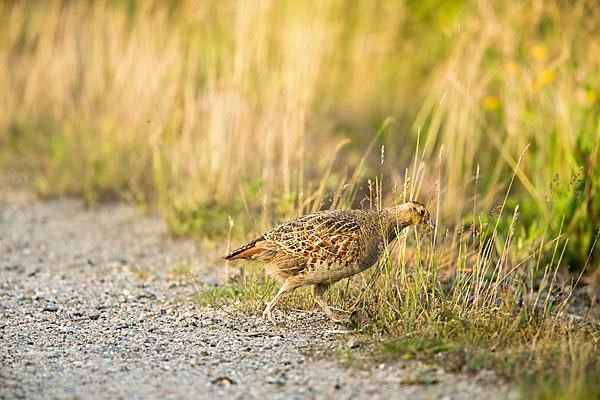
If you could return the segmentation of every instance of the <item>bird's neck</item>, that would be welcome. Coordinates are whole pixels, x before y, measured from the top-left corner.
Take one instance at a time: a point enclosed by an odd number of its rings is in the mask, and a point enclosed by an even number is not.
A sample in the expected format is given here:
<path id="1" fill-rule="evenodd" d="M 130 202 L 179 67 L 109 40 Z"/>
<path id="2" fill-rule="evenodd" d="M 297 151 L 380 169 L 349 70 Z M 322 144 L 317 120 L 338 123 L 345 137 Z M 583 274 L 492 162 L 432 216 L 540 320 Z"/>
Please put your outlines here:
<path id="1" fill-rule="evenodd" d="M 409 208 L 405 205 L 400 205 L 385 209 L 380 212 L 380 220 L 384 235 L 387 236 L 388 240 L 392 240 L 395 236 L 405 228 L 413 224 L 413 216 Z"/>

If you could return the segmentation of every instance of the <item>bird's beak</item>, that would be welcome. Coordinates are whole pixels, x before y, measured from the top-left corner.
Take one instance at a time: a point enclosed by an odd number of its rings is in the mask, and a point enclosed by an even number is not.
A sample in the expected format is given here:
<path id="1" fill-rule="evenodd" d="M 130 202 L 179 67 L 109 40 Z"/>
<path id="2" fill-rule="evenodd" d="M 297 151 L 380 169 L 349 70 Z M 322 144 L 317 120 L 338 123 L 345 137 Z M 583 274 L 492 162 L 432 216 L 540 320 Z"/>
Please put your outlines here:
<path id="1" fill-rule="evenodd" d="M 432 230 L 435 229 L 435 225 L 430 217 L 426 220 L 426 223 Z"/>

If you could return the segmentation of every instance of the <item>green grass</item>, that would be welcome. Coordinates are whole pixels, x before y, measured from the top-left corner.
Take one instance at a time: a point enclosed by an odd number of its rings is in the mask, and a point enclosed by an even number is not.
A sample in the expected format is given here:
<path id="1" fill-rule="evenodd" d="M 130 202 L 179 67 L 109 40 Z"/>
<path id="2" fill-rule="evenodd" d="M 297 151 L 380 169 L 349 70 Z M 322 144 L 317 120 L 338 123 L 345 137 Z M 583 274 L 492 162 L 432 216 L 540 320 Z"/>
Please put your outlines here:
<path id="1" fill-rule="evenodd" d="M 264 304 L 268 297 L 273 296 L 276 292 L 275 282 L 268 284 L 254 279 L 248 284 L 243 284 L 238 282 L 223 286 L 219 286 L 202 290 L 192 296 L 191 300 L 203 306 L 209 306 L 219 307 L 228 306 L 233 303 L 252 311 L 258 311 Z"/>
<path id="2" fill-rule="evenodd" d="M 192 268 L 190 265 L 183 263 L 184 264 L 179 264 L 171 266 L 167 271 L 167 275 L 169 279 L 179 281 L 187 281 L 193 278 Z"/>
<path id="3" fill-rule="evenodd" d="M 279 282 L 266 276 L 262 270 L 250 267 L 247 274 L 243 277 L 235 277 L 228 285 L 220 285 L 203 289 L 191 296 L 190 300 L 197 303 L 202 306 L 211 306 L 219 308 L 233 308 L 256 313 L 262 313 L 265 307 L 265 303 L 275 296 L 280 286 Z M 314 304 L 309 289 L 300 289 L 285 297 L 278 303 L 278 308 L 283 311 L 295 308 L 309 310 L 313 308 Z"/>
<path id="4" fill-rule="evenodd" d="M 359 330 L 383 342 L 381 357 L 423 357 L 452 370 L 491 368 L 520 383 L 528 396 L 543 398 L 593 398 L 598 392 L 597 331 L 574 325 L 561 315 L 581 271 L 587 273 L 592 290 L 597 283 L 600 246 L 595 245 L 600 227 L 600 40 L 600 16 L 595 2 L 532 1 L 354 2 L 327 0 L 316 4 L 287 0 L 279 2 L 191 1 L 166 2 L 110 0 L 71 2 L 2 2 L 0 8 L 0 73 L 0 171 L 22 175 L 41 196 L 78 195 L 89 203 L 113 197 L 161 210 L 174 235 L 195 235 L 238 244 L 287 219 L 319 209 L 380 206 L 411 198 L 426 201 L 438 220 L 435 238 L 410 230 L 375 272 L 338 284 L 328 299 L 336 308 L 365 315 Z M 217 305 L 229 302 L 259 310 L 276 287 L 259 272 L 252 272 L 240 282 L 199 293 L 197 302 Z M 280 307 L 309 309 L 314 306 L 306 290 L 282 300 Z M 172 279 L 185 279 L 186 266 L 177 266 L 168 273 Z M 150 272 L 131 267 L 132 274 L 147 280 Z"/>
<path id="5" fill-rule="evenodd" d="M 128 269 L 137 279 L 144 280 L 150 279 L 153 275 L 151 269 L 145 266 L 129 265 Z"/>

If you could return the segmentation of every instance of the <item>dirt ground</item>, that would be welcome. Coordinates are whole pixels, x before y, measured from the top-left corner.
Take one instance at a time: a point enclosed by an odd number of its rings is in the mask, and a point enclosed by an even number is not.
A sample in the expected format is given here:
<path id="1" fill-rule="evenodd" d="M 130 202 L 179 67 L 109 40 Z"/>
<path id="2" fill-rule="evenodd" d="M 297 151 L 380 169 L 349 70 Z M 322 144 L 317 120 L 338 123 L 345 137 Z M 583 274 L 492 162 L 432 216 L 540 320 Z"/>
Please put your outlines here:
<path id="1" fill-rule="evenodd" d="M 321 312 L 276 312 L 276 317 L 286 323 L 281 327 L 273 327 L 258 314 L 200 306 L 189 299 L 191 294 L 223 282 L 222 246 L 209 247 L 190 240 L 170 239 L 163 220 L 157 215 L 143 215 L 134 207 L 122 204 L 105 204 L 89 209 L 80 200 L 62 199 L 41 202 L 26 192 L 0 190 L 0 399 L 25 398 L 237 398 L 436 399 L 502 399 L 518 397 L 511 385 L 499 382 L 491 372 L 474 376 L 454 374 L 415 361 L 348 368 L 341 367 L 333 355 L 337 350 L 356 346 L 350 334 L 329 323 Z M 181 264 L 191 265 L 195 278 L 179 282 L 171 280 L 168 272 Z"/>

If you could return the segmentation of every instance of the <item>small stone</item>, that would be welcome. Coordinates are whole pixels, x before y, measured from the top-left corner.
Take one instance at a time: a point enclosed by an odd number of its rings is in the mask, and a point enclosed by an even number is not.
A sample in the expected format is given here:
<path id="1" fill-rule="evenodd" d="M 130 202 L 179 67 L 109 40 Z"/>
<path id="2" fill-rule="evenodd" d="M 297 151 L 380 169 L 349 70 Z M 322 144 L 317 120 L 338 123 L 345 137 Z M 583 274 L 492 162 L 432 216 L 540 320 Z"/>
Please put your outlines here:
<path id="1" fill-rule="evenodd" d="M 91 313 L 93 314 L 89 314 L 89 316 L 88 316 L 90 320 L 98 320 L 100 316 L 100 314 L 98 313 Z"/>
<path id="2" fill-rule="evenodd" d="M 225 376 L 221 376 L 211 380 L 211 384 L 216 384 L 227 385 L 233 385 L 237 383 L 231 378 Z"/>
<path id="3" fill-rule="evenodd" d="M 285 377 L 283 376 L 267 376 L 265 379 L 266 382 L 272 384 L 276 385 L 281 386 L 285 385 Z"/>
<path id="4" fill-rule="evenodd" d="M 58 307 L 55 305 L 48 305 L 44 307 L 43 311 L 50 312 L 56 312 L 58 311 Z"/>
<path id="5" fill-rule="evenodd" d="M 355 338 L 350 338 L 347 343 L 347 348 L 352 349 L 360 348 L 362 345 L 362 343 Z"/>

